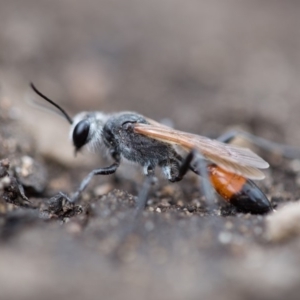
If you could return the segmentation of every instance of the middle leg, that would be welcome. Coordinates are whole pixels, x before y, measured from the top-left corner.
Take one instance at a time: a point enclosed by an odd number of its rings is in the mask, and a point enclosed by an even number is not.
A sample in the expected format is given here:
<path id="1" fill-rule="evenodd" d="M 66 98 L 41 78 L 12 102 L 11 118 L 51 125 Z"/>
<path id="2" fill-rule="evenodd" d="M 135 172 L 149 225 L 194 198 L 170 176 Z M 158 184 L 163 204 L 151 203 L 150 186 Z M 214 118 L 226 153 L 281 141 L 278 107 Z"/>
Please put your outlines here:
<path id="1" fill-rule="evenodd" d="M 207 169 L 208 167 L 207 162 L 201 154 L 195 149 L 192 149 L 188 154 L 184 160 L 182 157 L 177 157 L 181 164 L 177 161 L 172 163 L 171 161 L 162 168 L 168 168 L 170 177 L 168 177 L 169 181 L 174 182 L 182 180 L 182 179 L 189 169 L 195 173 L 201 176 L 201 189 L 209 205 L 209 206 L 213 207 L 215 202 L 214 191 L 212 187 Z"/>

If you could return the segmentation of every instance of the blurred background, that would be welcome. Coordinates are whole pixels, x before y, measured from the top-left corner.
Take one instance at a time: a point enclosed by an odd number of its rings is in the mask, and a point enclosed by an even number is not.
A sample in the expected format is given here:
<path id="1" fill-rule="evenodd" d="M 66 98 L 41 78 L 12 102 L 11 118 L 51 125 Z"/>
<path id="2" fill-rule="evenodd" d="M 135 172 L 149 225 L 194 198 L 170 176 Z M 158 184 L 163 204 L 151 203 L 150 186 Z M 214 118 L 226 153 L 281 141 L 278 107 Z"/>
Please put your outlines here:
<path id="1" fill-rule="evenodd" d="M 68 166 L 94 165 L 93 160 L 74 160 L 72 148 L 68 139 L 68 123 L 53 114 L 42 112 L 26 104 L 31 99 L 40 100 L 29 88 L 30 80 L 46 95 L 64 107 L 71 114 L 84 110 L 122 111 L 133 110 L 157 120 L 169 118 L 177 129 L 212 136 L 220 135 L 230 128 L 237 126 L 274 141 L 300 146 L 300 83 L 300 2 L 296 0 L 150 0 L 87 0 L 83 1 L 61 0 L 0 0 L 0 97 L 16 104 L 15 117 L 19 119 L 23 130 L 34 134 L 38 153 L 52 158 Z M 154 252 L 133 264 L 116 268 L 108 262 L 103 254 L 106 250 L 101 233 L 90 228 L 75 243 L 69 233 L 77 235 L 80 230 L 74 224 L 64 228 L 58 238 L 59 224 L 45 228 L 45 223 L 40 223 L 41 228 L 30 231 L 4 246 L 1 251 L 0 283 L 2 296 L 30 299 L 52 299 L 58 295 L 70 299 L 91 299 L 101 291 L 103 299 L 201 299 L 215 299 L 221 295 L 228 299 L 252 299 L 259 295 L 269 299 L 280 299 L 293 289 L 296 300 L 300 280 L 298 271 L 300 242 L 294 242 L 294 251 L 274 247 L 269 253 L 262 245 L 252 244 L 256 237 L 247 238 L 247 226 L 256 229 L 258 236 L 262 231 L 260 218 L 246 220 L 240 239 L 231 249 L 235 256 L 231 260 L 217 250 L 211 252 L 204 237 L 199 235 L 199 228 L 206 228 L 202 220 L 190 219 L 166 224 L 168 238 L 156 231 L 148 243 L 154 245 L 157 236 L 159 245 L 167 244 L 165 252 Z M 157 224 L 166 222 L 157 217 Z M 94 220 L 101 228 L 104 224 Z"/>
<path id="2" fill-rule="evenodd" d="M 73 113 L 84 110 L 102 110 L 107 111 L 134 110 L 158 120 L 170 117 L 176 128 L 201 134 L 218 135 L 225 131 L 227 127 L 241 124 L 247 129 L 267 138 L 300 146 L 300 134 L 298 121 L 300 86 L 298 82 L 300 73 L 300 41 L 299 37 L 300 19 L 300 2 L 290 0 L 239 1 L 229 0 L 193 1 L 184 2 L 176 0 L 112 0 L 60 1 L 14 0 L 6 1 L 0 0 L 0 76 L 3 93 L 23 105 L 25 97 L 35 97 L 28 87 L 28 82 L 33 81 L 39 89 Z M 56 117 L 51 118 L 31 107 L 25 114 L 22 109 L 22 116 L 30 121 L 33 115 L 40 130 L 37 140 L 43 147 L 43 151 L 50 151 L 49 136 L 61 135 L 61 143 L 67 140 L 68 124 Z M 62 130 L 51 129 L 58 121 Z M 47 135 L 48 143 L 43 142 Z"/>

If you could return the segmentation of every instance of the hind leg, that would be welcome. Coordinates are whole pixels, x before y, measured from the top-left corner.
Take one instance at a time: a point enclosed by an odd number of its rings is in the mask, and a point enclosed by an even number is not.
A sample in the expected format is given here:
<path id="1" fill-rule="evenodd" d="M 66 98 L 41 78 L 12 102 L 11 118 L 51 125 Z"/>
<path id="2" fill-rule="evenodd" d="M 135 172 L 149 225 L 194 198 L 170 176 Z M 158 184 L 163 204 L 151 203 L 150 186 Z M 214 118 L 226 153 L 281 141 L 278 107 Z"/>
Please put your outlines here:
<path id="1" fill-rule="evenodd" d="M 247 132 L 239 130 L 231 130 L 227 132 L 226 132 L 216 139 L 224 143 L 230 143 L 237 137 L 241 137 L 246 139 L 257 146 L 267 151 L 272 152 L 280 153 L 284 157 L 292 159 L 296 158 L 300 158 L 300 148 L 282 144 L 273 142 L 263 138 L 259 137 Z"/>

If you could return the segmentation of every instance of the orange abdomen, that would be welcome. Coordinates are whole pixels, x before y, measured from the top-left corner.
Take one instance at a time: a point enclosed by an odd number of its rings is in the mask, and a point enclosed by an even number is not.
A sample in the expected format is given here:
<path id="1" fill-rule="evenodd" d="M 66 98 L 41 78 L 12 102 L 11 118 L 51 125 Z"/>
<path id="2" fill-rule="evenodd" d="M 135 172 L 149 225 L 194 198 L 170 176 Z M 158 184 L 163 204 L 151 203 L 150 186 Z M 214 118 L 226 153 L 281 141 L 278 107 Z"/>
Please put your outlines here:
<path id="1" fill-rule="evenodd" d="M 265 213 L 273 209 L 269 201 L 265 195 L 257 186 L 254 182 L 244 177 L 231 172 L 229 172 L 221 168 L 216 165 L 208 165 L 208 172 L 211 183 L 217 192 L 227 201 L 235 206 L 240 210 L 245 212 L 258 213 Z"/>

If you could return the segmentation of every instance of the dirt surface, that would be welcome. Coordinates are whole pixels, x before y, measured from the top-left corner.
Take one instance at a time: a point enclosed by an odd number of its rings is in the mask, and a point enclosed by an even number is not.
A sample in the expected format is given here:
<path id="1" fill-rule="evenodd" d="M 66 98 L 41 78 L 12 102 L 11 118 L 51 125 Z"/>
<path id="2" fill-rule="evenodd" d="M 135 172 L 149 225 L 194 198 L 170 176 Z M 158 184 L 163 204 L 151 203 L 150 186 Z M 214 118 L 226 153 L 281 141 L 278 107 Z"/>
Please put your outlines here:
<path id="1" fill-rule="evenodd" d="M 208 206 L 201 193 L 197 175 L 189 174 L 180 183 L 170 184 L 157 172 L 159 180 L 151 190 L 146 208 L 138 219 L 134 218 L 135 204 L 143 179 L 139 167 L 123 165 L 115 175 L 98 177 L 91 184 L 78 203 L 70 204 L 58 192 L 72 194 L 86 174 L 95 166 L 105 166 L 109 163 L 98 153 L 80 155 L 74 159 L 72 146 L 68 138 L 68 123 L 49 112 L 41 112 L 28 104 L 28 100 L 38 99 L 28 86 L 32 80 L 44 93 L 67 109 L 70 114 L 84 110 L 98 110 L 111 111 L 134 110 L 157 120 L 171 121 L 177 129 L 215 137 L 234 127 L 241 128 L 267 139 L 300 147 L 299 115 L 300 39 L 300 4 L 296 1 L 170 1 L 100 0 L 75 1 L 0 0 L 0 262 L 0 279 L 1 299 L 230 299 L 299 299 L 300 266 L 300 157 L 285 159 L 280 154 L 254 149 L 272 165 L 266 172 L 266 179 L 257 183 L 277 211 L 263 216 L 239 213 L 221 199 L 216 199 L 215 207 Z"/>

